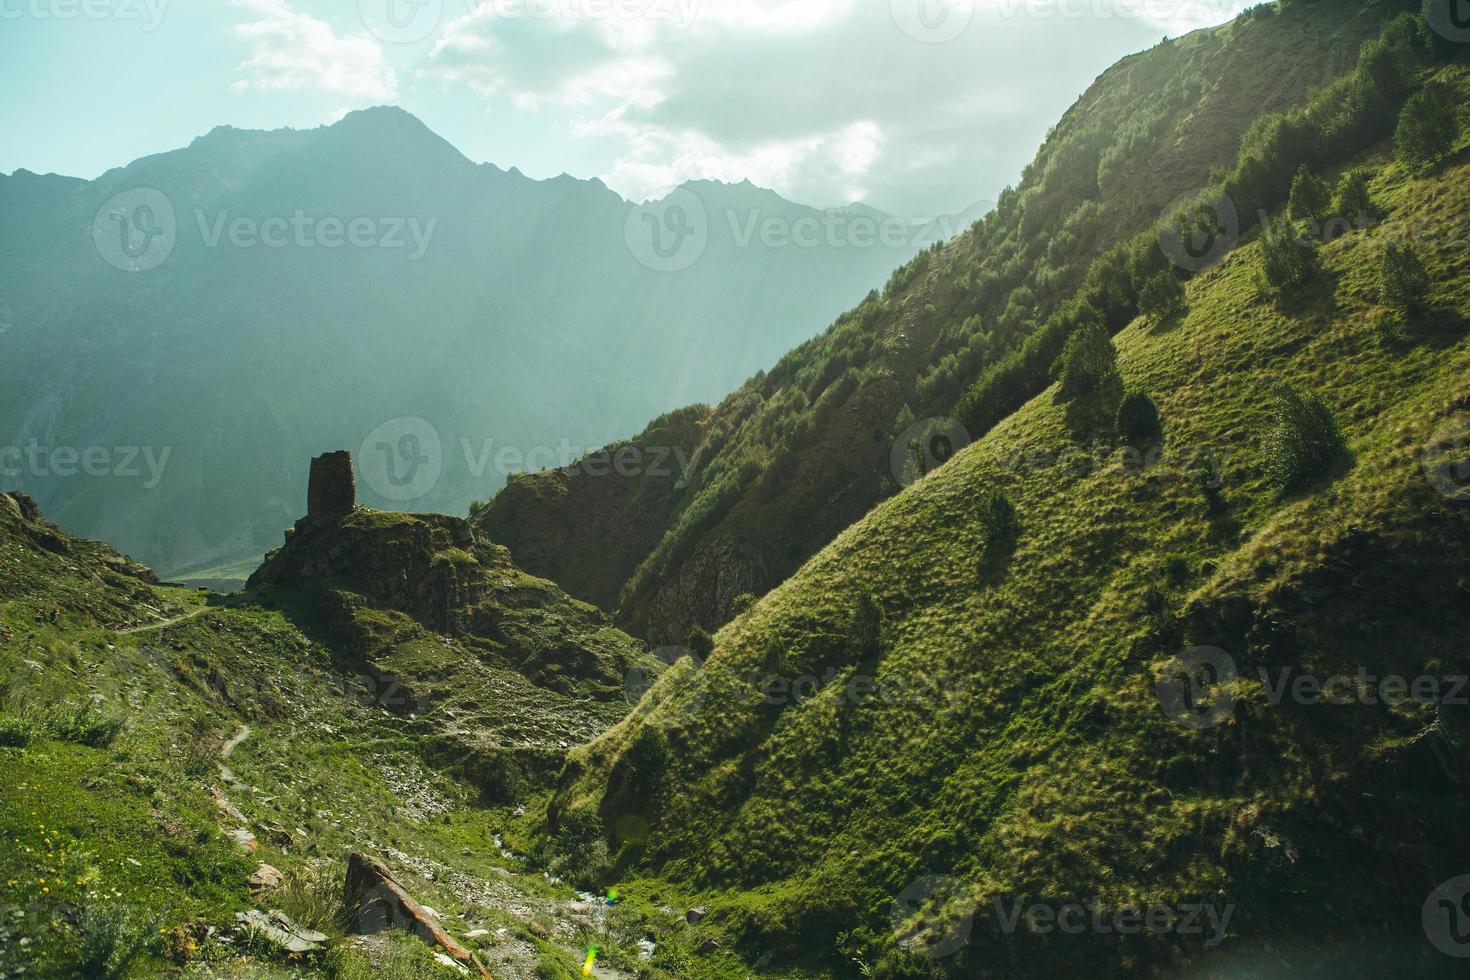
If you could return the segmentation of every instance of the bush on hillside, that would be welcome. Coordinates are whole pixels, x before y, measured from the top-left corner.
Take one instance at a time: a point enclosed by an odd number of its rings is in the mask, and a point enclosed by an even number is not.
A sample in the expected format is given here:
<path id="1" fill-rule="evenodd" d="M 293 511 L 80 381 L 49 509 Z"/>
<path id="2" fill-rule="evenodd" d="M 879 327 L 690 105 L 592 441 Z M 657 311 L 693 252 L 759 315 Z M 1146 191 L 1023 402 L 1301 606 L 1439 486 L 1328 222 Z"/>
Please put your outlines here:
<path id="1" fill-rule="evenodd" d="M 1308 220 L 1319 223 L 1323 219 L 1331 202 L 1331 193 L 1326 183 L 1312 173 L 1311 168 L 1305 163 L 1299 167 L 1293 180 L 1288 201 L 1288 215 L 1295 220 Z"/>
<path id="2" fill-rule="evenodd" d="M 1147 280 L 1142 286 L 1139 296 L 1140 313 L 1163 320 L 1167 319 L 1184 310 L 1186 305 L 1186 295 L 1183 284 L 1171 270 L 1164 270 Z"/>
<path id="3" fill-rule="evenodd" d="M 1264 465 L 1268 479 L 1281 492 L 1290 492 L 1305 487 L 1326 474 L 1334 464 L 1346 454 L 1346 445 L 1331 411 L 1321 399 L 1314 395 L 1303 395 L 1290 385 L 1283 385 L 1276 394 L 1271 427 L 1266 436 L 1264 451 Z"/>
<path id="4" fill-rule="evenodd" d="M 1400 115 L 1394 138 L 1395 157 L 1401 162 L 1414 171 L 1426 171 L 1439 164 L 1452 150 L 1458 137 L 1458 126 L 1455 104 L 1450 95 L 1440 83 L 1431 83 L 1409 98 Z"/>
<path id="5" fill-rule="evenodd" d="M 702 627 L 694 626 L 688 632 L 685 645 L 694 656 L 701 662 L 711 654 L 714 648 L 714 641 L 710 634 Z"/>
<path id="6" fill-rule="evenodd" d="M 1116 350 L 1100 318 L 1094 314 L 1080 322 L 1067 341 L 1058 360 L 1055 373 L 1061 382 L 1061 396 L 1063 400 L 1075 400 L 1088 397 L 1103 396 L 1119 384 Z"/>
<path id="7" fill-rule="evenodd" d="M 1275 289 L 1284 292 L 1299 287 L 1314 278 L 1318 270 L 1317 246 L 1315 241 L 1301 238 L 1290 223 L 1280 219 L 1267 228 L 1262 239 L 1262 271 L 1268 284 Z"/>
<path id="8" fill-rule="evenodd" d="M 1377 280 L 1379 295 L 1382 302 L 1393 309 L 1405 313 L 1418 312 L 1422 309 L 1430 287 L 1428 272 L 1415 252 L 1407 246 L 1391 242 L 1380 257 Z"/>
<path id="9" fill-rule="evenodd" d="M 1368 173 L 1361 170 L 1354 170 L 1344 173 L 1340 178 L 1335 191 L 1331 209 L 1333 215 L 1351 222 L 1365 222 L 1376 212 L 1368 188 Z"/>

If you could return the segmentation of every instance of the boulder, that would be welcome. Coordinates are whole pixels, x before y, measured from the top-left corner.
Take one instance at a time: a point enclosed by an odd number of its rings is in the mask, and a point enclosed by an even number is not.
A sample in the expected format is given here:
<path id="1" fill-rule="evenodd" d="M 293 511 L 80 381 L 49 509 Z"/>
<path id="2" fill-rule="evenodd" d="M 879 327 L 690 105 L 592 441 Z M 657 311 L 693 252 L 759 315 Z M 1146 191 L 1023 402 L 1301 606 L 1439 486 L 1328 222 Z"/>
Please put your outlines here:
<path id="1" fill-rule="evenodd" d="M 348 861 L 344 897 L 347 908 L 355 911 L 357 932 L 370 935 L 391 927 L 401 928 L 413 933 L 429 945 L 438 947 L 446 954 L 486 980 L 490 980 L 490 974 L 474 955 L 454 941 L 425 909 L 412 899 L 383 864 L 375 859 L 360 853 L 352 853 Z"/>
<path id="2" fill-rule="evenodd" d="M 241 927 L 264 937 L 277 946 L 291 953 L 304 953 L 320 949 L 328 938 L 325 934 L 299 926 L 282 912 L 274 909 L 268 913 L 252 909 L 246 912 L 236 913 L 235 918 Z"/>
<path id="3" fill-rule="evenodd" d="M 247 882 L 253 894 L 259 895 L 265 892 L 278 887 L 283 883 L 284 878 L 281 872 L 270 865 L 262 862 L 258 867 L 255 872 L 250 875 Z"/>

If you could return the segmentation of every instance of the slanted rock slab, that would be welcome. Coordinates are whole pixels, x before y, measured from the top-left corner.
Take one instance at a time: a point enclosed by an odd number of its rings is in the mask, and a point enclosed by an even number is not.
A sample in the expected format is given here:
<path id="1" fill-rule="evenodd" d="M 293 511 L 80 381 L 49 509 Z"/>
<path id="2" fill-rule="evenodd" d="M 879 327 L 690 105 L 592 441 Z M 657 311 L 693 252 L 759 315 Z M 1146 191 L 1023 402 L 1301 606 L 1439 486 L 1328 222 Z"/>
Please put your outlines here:
<path id="1" fill-rule="evenodd" d="M 390 927 L 402 928 L 413 933 L 430 945 L 439 947 L 449 956 L 487 980 L 492 976 L 476 957 L 450 937 L 433 917 L 407 894 L 388 869 L 380 861 L 360 853 L 352 853 L 348 861 L 344 897 L 347 908 L 356 910 L 358 933 L 372 934 Z"/>

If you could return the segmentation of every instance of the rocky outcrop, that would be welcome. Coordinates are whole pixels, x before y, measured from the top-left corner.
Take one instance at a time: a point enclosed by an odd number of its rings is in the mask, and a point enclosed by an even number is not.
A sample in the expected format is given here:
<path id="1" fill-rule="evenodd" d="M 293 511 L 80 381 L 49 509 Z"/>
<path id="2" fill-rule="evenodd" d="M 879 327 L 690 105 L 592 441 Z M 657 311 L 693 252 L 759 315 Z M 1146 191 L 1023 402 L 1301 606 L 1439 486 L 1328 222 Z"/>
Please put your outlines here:
<path id="1" fill-rule="evenodd" d="M 356 928 L 359 933 L 372 934 L 391 928 L 400 928 L 415 934 L 427 944 L 442 949 L 447 955 L 487 980 L 492 976 L 475 956 L 452 939 L 432 916 L 412 898 L 382 863 L 362 853 L 354 853 L 349 856 L 344 893 L 345 905 L 355 917 Z"/>
<path id="2" fill-rule="evenodd" d="M 47 520 L 37 502 L 25 493 L 11 491 L 0 494 L 0 533 L 16 538 L 30 548 L 51 553 L 68 560 L 73 570 L 111 580 L 120 575 L 152 584 L 158 584 L 158 577 L 151 569 L 116 551 L 104 543 L 71 537 Z"/>
<path id="3" fill-rule="evenodd" d="M 492 585 L 488 569 L 510 565 L 506 550 L 479 539 L 467 520 L 438 514 L 408 515 L 359 510 L 329 523 L 309 519 L 298 524 L 285 546 L 272 553 L 247 582 L 247 589 L 279 588 L 306 591 L 339 589 L 360 595 L 373 605 L 406 613 L 433 629 L 455 633 L 468 631 L 475 609 Z"/>

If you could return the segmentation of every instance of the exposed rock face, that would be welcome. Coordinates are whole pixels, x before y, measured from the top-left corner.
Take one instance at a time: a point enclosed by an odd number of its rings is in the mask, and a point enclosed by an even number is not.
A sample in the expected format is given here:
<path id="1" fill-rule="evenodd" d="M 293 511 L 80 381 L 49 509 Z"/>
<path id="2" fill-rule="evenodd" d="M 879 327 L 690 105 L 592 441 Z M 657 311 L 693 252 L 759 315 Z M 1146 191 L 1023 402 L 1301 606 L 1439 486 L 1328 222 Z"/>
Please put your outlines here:
<path id="1" fill-rule="evenodd" d="M 20 491 L 0 492 L 0 535 L 10 535 L 26 546 L 51 553 L 77 563 L 73 570 L 81 570 L 86 574 L 110 578 L 120 575 L 154 584 L 159 580 L 152 570 L 117 552 L 104 543 L 70 537 L 46 519 L 40 507 L 34 499 Z"/>
<path id="2" fill-rule="evenodd" d="M 354 853 L 349 856 L 344 895 L 346 907 L 355 911 L 357 931 L 364 934 L 373 934 L 391 927 L 402 928 L 416 935 L 429 945 L 441 948 L 448 956 L 470 968 L 486 980 L 491 976 L 484 966 L 469 952 L 452 939 L 424 908 L 412 899 L 381 862 L 360 853 Z"/>
<path id="3" fill-rule="evenodd" d="M 439 514 L 398 515 L 362 510 L 324 522 L 308 519 L 290 537 L 286 546 L 272 553 L 246 584 L 250 588 L 270 587 L 301 590 L 344 589 L 368 599 L 373 605 L 404 612 L 433 629 L 456 633 L 468 630 L 474 609 L 494 584 L 483 566 L 509 567 L 509 556 L 505 549 L 478 539 L 467 520 Z"/>
<path id="4" fill-rule="evenodd" d="M 328 522 L 340 519 L 351 513 L 355 506 L 355 480 L 351 454 L 347 451 L 337 451 L 314 458 L 311 462 L 308 493 L 308 520 L 318 522 Z"/>

